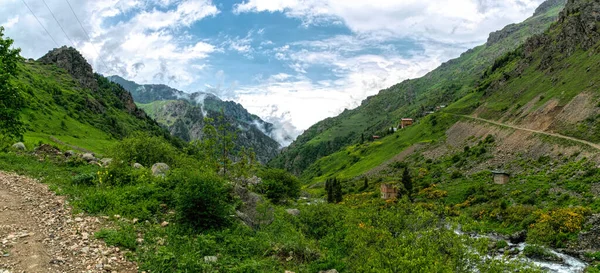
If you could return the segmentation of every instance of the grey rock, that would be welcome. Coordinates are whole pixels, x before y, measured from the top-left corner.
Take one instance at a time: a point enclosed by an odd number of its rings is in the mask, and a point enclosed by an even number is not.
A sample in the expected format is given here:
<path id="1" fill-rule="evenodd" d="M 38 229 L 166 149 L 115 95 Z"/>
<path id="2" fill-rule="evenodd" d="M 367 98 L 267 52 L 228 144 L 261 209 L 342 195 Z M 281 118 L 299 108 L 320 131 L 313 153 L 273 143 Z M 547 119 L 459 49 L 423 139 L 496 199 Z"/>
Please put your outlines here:
<path id="1" fill-rule="evenodd" d="M 170 168 L 167 164 L 163 163 L 157 163 L 153 165 L 151 169 L 154 176 L 162 176 L 164 177 L 169 170 Z"/>
<path id="2" fill-rule="evenodd" d="M 136 169 L 140 169 L 144 168 L 144 166 L 138 163 L 135 163 L 131 166 Z"/>
<path id="3" fill-rule="evenodd" d="M 204 261 L 207 263 L 214 263 L 218 261 L 218 257 L 216 256 L 204 256 Z"/>
<path id="4" fill-rule="evenodd" d="M 527 237 L 527 232 L 526 230 L 522 230 L 522 231 L 515 232 L 515 233 L 509 236 L 509 241 L 514 244 L 524 243 Z"/>
<path id="5" fill-rule="evenodd" d="M 112 163 L 113 159 L 111 158 L 105 158 L 101 160 L 100 159 L 101 164 L 103 167 L 107 167 Z"/>
<path id="6" fill-rule="evenodd" d="M 86 153 L 82 155 L 82 159 L 89 162 L 96 161 L 95 155 L 92 153 Z"/>
<path id="7" fill-rule="evenodd" d="M 299 216 L 300 214 L 300 210 L 296 209 L 286 209 L 286 212 L 291 215 L 295 216 Z"/>
<path id="8" fill-rule="evenodd" d="M 12 145 L 13 150 L 14 149 L 17 150 L 24 151 L 26 150 L 26 146 L 21 142 L 19 142 Z"/>
<path id="9" fill-rule="evenodd" d="M 75 156 L 76 153 L 72 150 L 68 150 L 63 154 L 67 157 L 71 157 Z"/>
<path id="10" fill-rule="evenodd" d="M 329 269 L 331 270 L 323 271 L 319 271 L 319 273 L 337 273 L 339 272 L 335 269 Z"/>

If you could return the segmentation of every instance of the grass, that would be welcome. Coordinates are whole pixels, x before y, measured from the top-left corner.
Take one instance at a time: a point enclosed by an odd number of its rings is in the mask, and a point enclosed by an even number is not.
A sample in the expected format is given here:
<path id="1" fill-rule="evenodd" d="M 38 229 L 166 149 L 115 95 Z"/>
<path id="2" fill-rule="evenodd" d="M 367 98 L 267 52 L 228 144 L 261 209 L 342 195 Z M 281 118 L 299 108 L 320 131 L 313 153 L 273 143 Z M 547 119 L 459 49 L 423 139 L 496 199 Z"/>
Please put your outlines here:
<path id="1" fill-rule="evenodd" d="M 320 182 L 329 177 L 335 176 L 342 179 L 349 179 L 360 175 L 388 161 L 401 152 L 411 146 L 417 143 L 429 143 L 441 141 L 445 138 L 445 129 L 455 122 L 458 118 L 454 116 L 445 114 L 436 114 L 426 118 L 412 126 L 399 131 L 382 139 L 357 145 L 349 146 L 343 150 L 322 158 L 317 161 L 305 172 L 304 179 L 313 182 Z"/>

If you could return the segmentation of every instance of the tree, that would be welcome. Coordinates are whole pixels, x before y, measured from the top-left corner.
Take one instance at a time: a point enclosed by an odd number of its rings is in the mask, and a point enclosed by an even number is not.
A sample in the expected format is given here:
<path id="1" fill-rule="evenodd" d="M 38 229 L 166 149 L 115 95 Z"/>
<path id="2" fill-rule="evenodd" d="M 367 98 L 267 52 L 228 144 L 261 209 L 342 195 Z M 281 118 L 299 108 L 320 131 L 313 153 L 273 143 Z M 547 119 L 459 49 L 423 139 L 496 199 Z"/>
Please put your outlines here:
<path id="1" fill-rule="evenodd" d="M 295 199 L 299 197 L 300 193 L 300 182 L 298 178 L 284 170 L 278 169 L 266 169 L 259 172 L 258 175 L 263 181 L 257 187 L 258 191 L 266 195 L 269 199 L 275 203 L 279 203 L 287 198 L 291 198 Z"/>
<path id="2" fill-rule="evenodd" d="M 327 202 L 330 203 L 338 203 L 342 201 L 343 199 L 343 195 L 342 191 L 341 182 L 336 178 L 331 178 L 326 180 L 326 186 L 325 184 L 327 195 Z"/>
<path id="3" fill-rule="evenodd" d="M 412 202 L 412 189 L 413 191 L 412 178 L 408 167 L 407 165 L 404 169 L 402 179 L 402 183 L 407 192 L 409 198 Z"/>
<path id="4" fill-rule="evenodd" d="M 363 187 L 362 185 L 361 191 L 365 191 L 364 190 L 368 189 L 369 183 L 368 185 L 369 181 L 367 177 L 365 177 L 363 183 Z"/>
<path id="5" fill-rule="evenodd" d="M 343 195 L 342 190 L 341 181 L 336 178 L 334 178 L 335 183 L 334 184 L 334 199 L 337 204 L 343 200 Z"/>
<path id="6" fill-rule="evenodd" d="M 327 202 L 330 203 L 334 203 L 333 186 L 333 180 L 330 178 L 329 177 L 326 181 L 325 185 L 327 196 Z"/>
<path id="7" fill-rule="evenodd" d="M 10 83 L 10 78 L 16 75 L 18 62 L 21 58 L 19 54 L 21 49 L 11 49 L 14 40 L 8 38 L 4 38 L 4 27 L 0 26 L 0 145 L 5 144 L 13 139 L 22 140 L 24 129 L 23 124 L 20 120 L 20 110 L 23 106 L 23 99 L 18 90 Z"/>

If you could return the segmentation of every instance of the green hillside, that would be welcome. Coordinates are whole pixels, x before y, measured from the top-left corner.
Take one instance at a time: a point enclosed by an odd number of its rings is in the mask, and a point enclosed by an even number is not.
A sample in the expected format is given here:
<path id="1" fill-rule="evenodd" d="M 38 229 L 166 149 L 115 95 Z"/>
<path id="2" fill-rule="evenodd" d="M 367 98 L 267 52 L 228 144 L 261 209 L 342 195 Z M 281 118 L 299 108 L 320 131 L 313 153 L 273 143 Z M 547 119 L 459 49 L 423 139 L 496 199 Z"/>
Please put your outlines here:
<path id="1" fill-rule="evenodd" d="M 364 101 L 358 108 L 345 111 L 337 117 L 327 119 L 314 125 L 307 130 L 277 158 L 272 161 L 271 165 L 288 169 L 296 174 L 300 174 L 319 158 L 331 154 L 348 145 L 357 143 L 363 138 L 369 138 L 373 135 L 384 135 L 388 128 L 398 126 L 399 120 L 404 117 L 421 118 L 425 112 L 435 110 L 436 106 L 447 105 L 463 97 L 477 87 L 484 70 L 493 63 L 495 59 L 516 48 L 528 38 L 536 34 L 544 32 L 557 18 L 560 11 L 564 5 L 565 1 L 548 1 L 536 11 L 534 16 L 519 24 L 507 26 L 504 30 L 491 34 L 486 44 L 467 51 L 458 58 L 443 64 L 438 68 L 421 78 L 406 81 L 381 91 L 378 95 L 370 97 Z"/>
<path id="2" fill-rule="evenodd" d="M 146 132 L 157 135 L 166 135 L 165 131 L 142 111 L 135 106 L 128 92 L 100 75 L 91 73 L 91 77 L 87 79 L 96 83 L 92 88 L 83 87 L 79 80 L 64 69 L 50 62 L 28 60 L 18 63 L 18 72 L 12 83 L 20 92 L 25 100 L 21 115 L 25 128 L 24 138 L 26 145 L 31 146 L 40 142 L 56 145 L 67 149 L 86 150 L 103 153 L 118 140 L 135 132 Z M 85 60 L 75 49 L 63 47 L 50 53 Z M 91 68 L 83 65 L 81 69 L 91 72 Z"/>

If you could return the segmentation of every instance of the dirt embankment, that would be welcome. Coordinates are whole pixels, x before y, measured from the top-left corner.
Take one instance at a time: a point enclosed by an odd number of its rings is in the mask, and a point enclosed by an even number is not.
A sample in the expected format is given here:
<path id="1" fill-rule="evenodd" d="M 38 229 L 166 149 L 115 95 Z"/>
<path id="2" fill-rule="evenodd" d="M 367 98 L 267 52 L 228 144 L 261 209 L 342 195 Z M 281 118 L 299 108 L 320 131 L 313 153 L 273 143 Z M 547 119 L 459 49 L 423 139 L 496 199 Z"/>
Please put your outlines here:
<path id="1" fill-rule="evenodd" d="M 9 173 L 0 172 L 0 273 L 9 273 L 26 272 L 30 273 L 65 272 L 137 272 L 137 265 L 124 259 L 124 252 L 118 248 L 105 246 L 104 242 L 94 238 L 94 233 L 107 224 L 103 218 L 85 216 L 83 215 L 73 216 L 70 208 L 64 198 L 54 194 L 44 185 L 35 180 Z"/>

